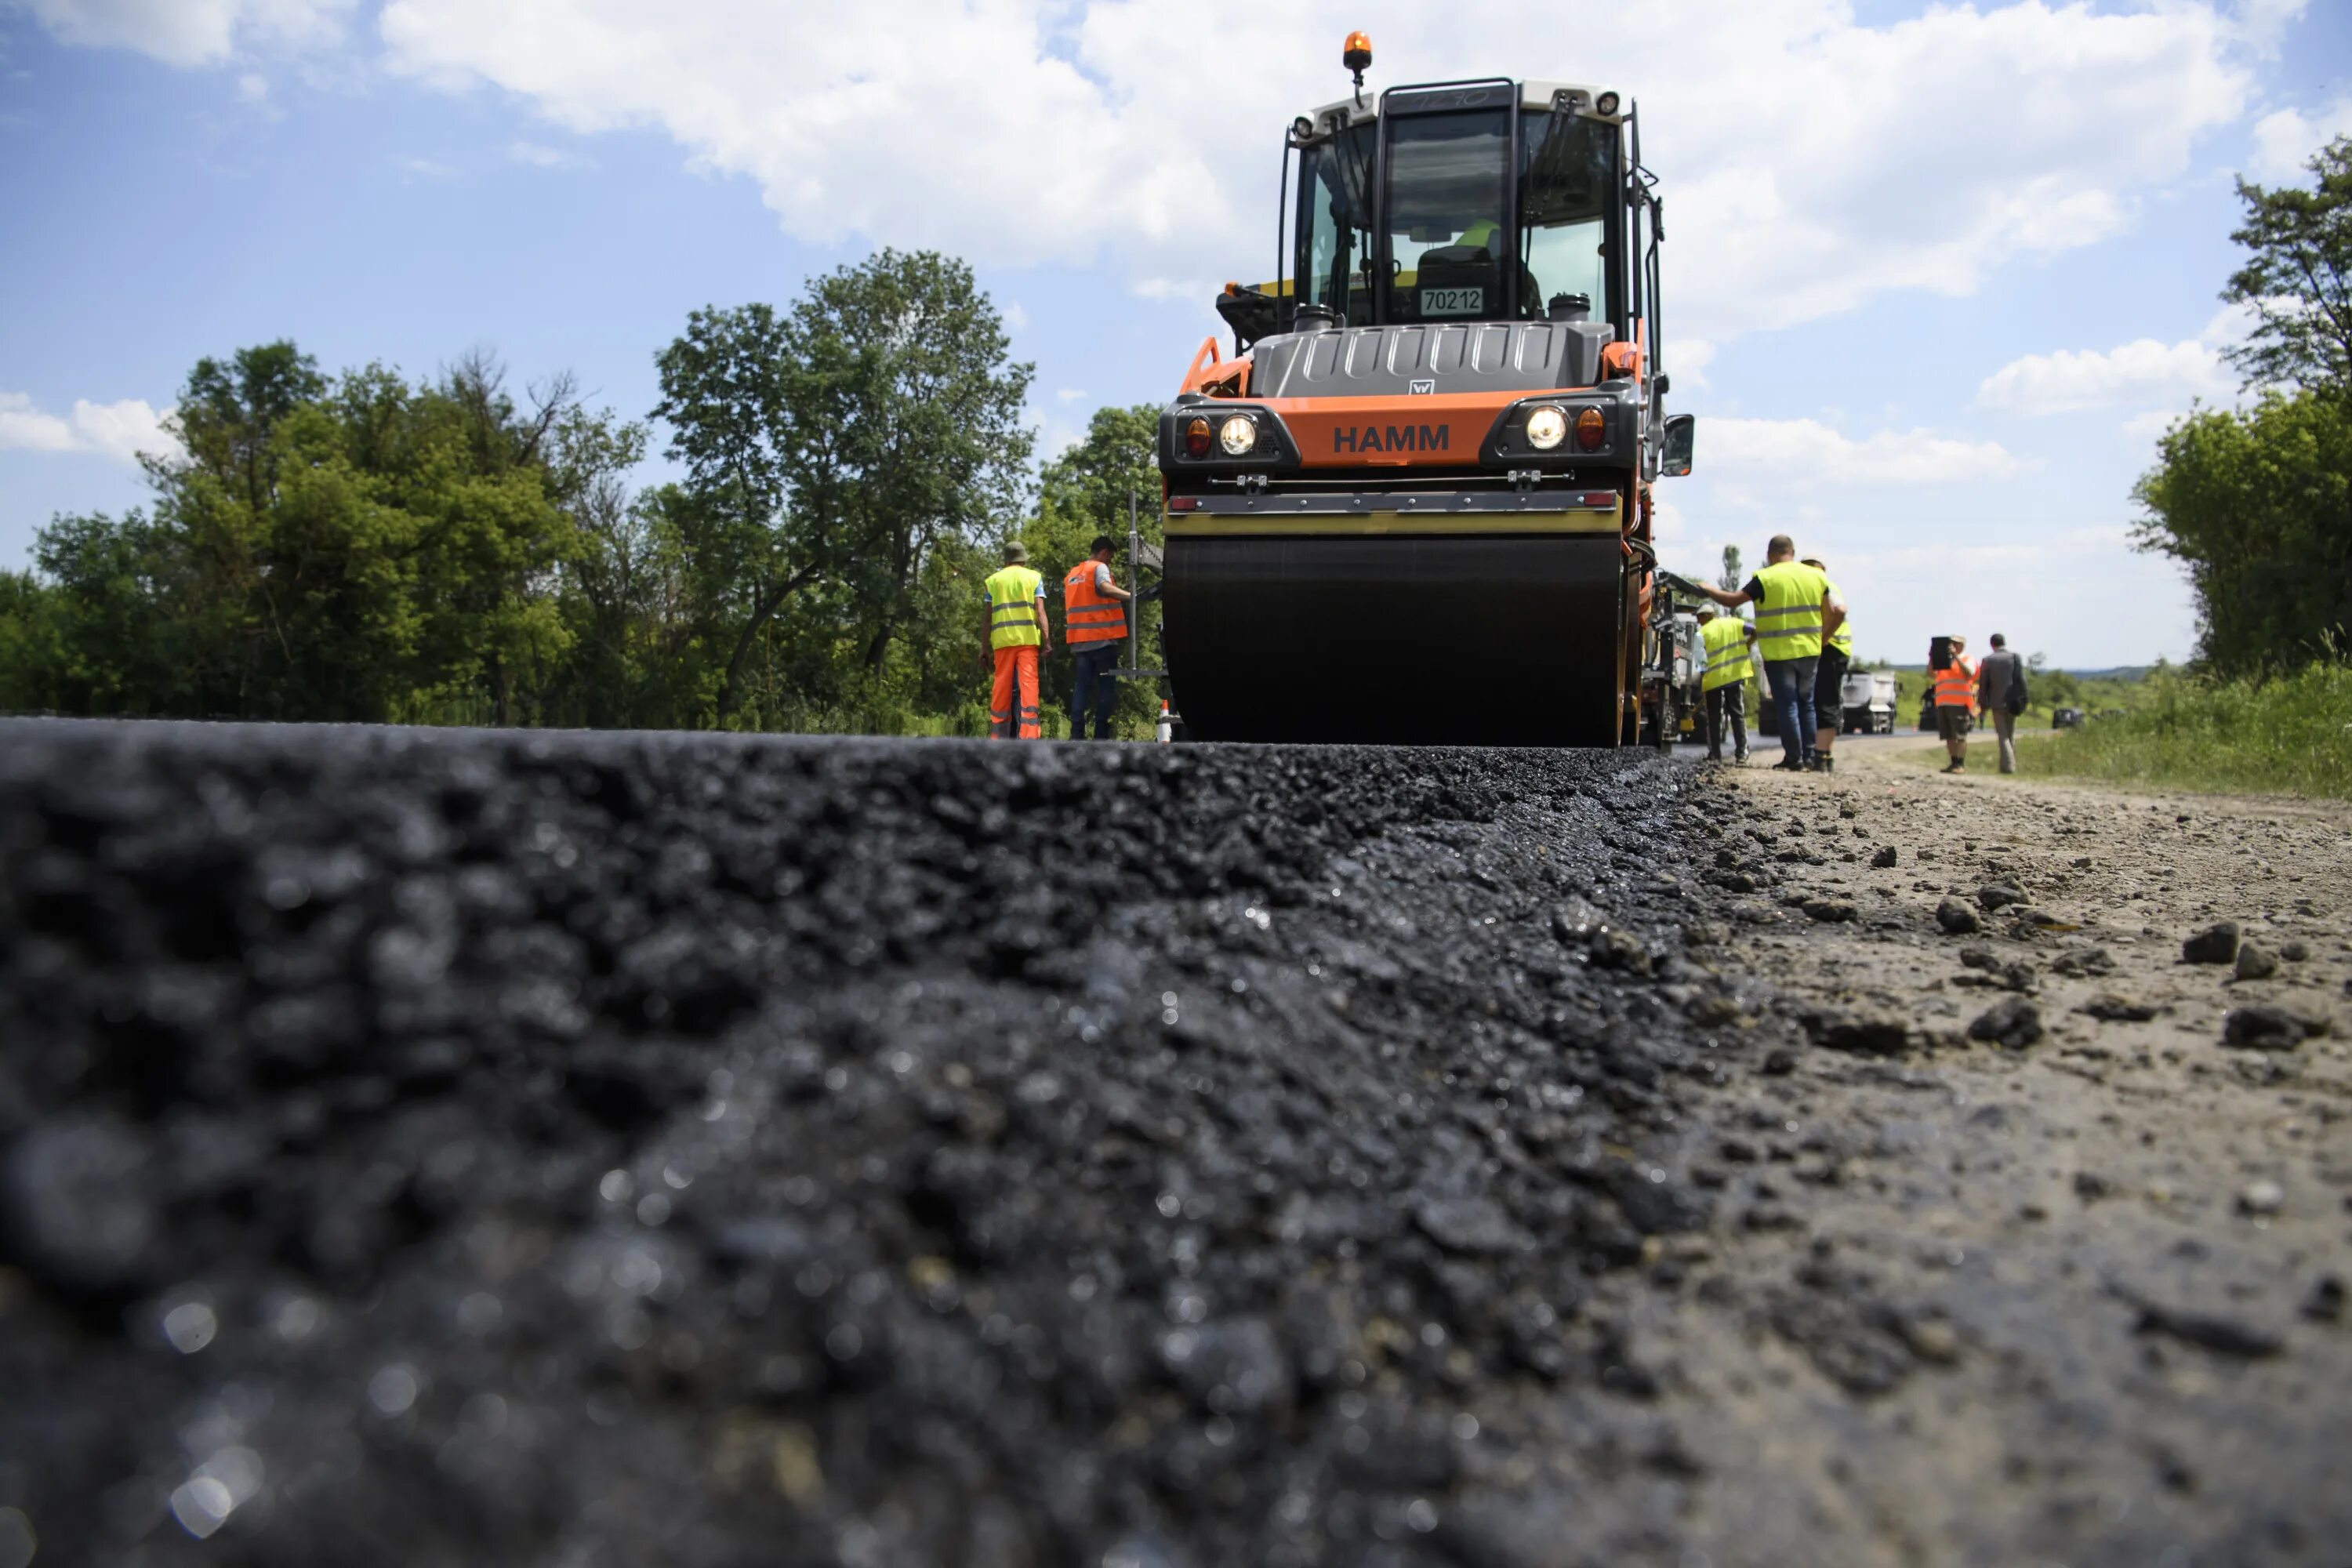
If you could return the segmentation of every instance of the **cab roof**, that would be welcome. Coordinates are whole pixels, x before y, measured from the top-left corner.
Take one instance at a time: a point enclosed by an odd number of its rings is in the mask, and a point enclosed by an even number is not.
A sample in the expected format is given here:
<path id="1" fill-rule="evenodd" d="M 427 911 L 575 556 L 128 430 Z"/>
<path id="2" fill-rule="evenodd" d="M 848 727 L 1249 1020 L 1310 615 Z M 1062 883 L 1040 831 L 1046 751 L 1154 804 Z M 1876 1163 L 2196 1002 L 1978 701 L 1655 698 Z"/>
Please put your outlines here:
<path id="1" fill-rule="evenodd" d="M 1601 93 L 1611 89 L 1580 83 L 1530 79 L 1517 83 L 1522 109 L 1549 110 L 1559 93 L 1567 93 L 1571 110 L 1586 117 L 1622 124 L 1632 100 L 1622 93 L 1618 113 L 1601 116 L 1593 107 Z M 1367 90 L 1360 107 L 1351 96 L 1312 110 L 1310 117 L 1319 135 L 1352 124 L 1374 122 L 1378 117 L 1379 94 Z M 1409 92 L 1424 84 L 1401 83 L 1384 90 Z"/>

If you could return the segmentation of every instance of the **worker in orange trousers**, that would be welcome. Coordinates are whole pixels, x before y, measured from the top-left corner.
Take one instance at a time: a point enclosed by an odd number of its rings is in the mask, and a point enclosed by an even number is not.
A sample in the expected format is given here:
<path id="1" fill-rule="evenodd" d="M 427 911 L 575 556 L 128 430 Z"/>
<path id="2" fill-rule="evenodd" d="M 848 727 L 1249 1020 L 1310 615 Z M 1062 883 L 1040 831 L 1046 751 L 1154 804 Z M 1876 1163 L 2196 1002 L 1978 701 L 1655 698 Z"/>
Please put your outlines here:
<path id="1" fill-rule="evenodd" d="M 1042 739 L 1039 656 L 1051 650 L 1043 575 L 1027 566 L 1027 549 L 1016 540 L 1004 545 L 1003 568 L 985 581 L 991 654 L 994 673 L 991 707 L 990 738 Z"/>

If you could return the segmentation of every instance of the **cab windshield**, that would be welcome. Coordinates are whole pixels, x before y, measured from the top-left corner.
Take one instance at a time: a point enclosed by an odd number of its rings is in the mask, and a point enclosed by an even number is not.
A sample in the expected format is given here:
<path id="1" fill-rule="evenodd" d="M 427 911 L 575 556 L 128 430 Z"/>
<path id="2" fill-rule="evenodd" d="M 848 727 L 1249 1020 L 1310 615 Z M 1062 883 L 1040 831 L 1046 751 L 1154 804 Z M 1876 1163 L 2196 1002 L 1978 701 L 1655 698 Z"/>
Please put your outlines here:
<path id="1" fill-rule="evenodd" d="M 1512 257 L 1507 232 L 1510 153 L 1508 110 L 1497 109 L 1401 116 L 1390 130 L 1386 229 L 1391 270 L 1387 319 L 1398 322 L 1454 319 L 1494 319 L 1506 313 L 1505 266 Z"/>
<path id="2" fill-rule="evenodd" d="M 1517 167 L 1513 163 L 1507 108 L 1397 115 L 1389 131 L 1383 210 L 1373 210 L 1377 127 L 1359 124 L 1301 151 L 1297 300 L 1329 307 L 1345 324 L 1542 318 L 1555 298 L 1582 296 L 1594 319 L 1614 320 L 1619 305 L 1610 287 L 1612 227 L 1618 220 L 1617 128 L 1609 122 L 1543 110 L 1520 111 Z M 1386 300 L 1375 298 L 1384 253 Z"/>
<path id="3" fill-rule="evenodd" d="M 1618 209 L 1616 170 L 1617 131 L 1614 125 L 1571 115 L 1531 112 L 1523 115 L 1517 207 L 1520 278 L 1517 315 L 1529 319 L 1544 315 L 1554 298 L 1583 295 L 1595 320 L 1615 320 L 1607 285 L 1611 222 Z"/>

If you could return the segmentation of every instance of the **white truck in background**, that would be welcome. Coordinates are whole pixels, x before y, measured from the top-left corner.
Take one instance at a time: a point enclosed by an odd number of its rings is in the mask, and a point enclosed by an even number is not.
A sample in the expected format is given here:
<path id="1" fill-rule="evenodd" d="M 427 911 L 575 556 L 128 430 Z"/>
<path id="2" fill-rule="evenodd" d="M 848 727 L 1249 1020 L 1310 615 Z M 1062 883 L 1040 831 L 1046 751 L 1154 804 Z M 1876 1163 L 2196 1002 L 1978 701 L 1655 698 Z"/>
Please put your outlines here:
<path id="1" fill-rule="evenodd" d="M 1896 676 L 1891 671 L 1864 671 L 1847 674 L 1841 688 L 1841 733 L 1891 734 L 1895 731 L 1897 694 Z"/>

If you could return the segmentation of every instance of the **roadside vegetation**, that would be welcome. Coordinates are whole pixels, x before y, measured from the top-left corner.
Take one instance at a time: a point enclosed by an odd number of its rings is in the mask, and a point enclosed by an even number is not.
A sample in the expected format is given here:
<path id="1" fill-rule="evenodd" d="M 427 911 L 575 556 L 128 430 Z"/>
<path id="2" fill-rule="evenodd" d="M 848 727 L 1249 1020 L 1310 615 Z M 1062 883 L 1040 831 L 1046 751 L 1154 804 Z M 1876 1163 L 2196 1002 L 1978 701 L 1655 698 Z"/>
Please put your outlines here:
<path id="1" fill-rule="evenodd" d="M 2079 730 L 2020 738 L 2019 764 L 2022 774 L 2087 779 L 2124 785 L 2352 798 L 2352 665 L 2314 663 L 2285 676 L 2215 679 L 2168 671 L 2149 678 L 2138 701 L 2118 717 L 2095 720 Z"/>
<path id="2" fill-rule="evenodd" d="M 2156 668 L 2138 680 L 2084 682 L 2095 695 L 2082 727 L 2053 731 L 2046 717 L 2021 719 L 2018 738 L 2019 771 L 2023 776 L 2077 779 L 2125 787 L 2352 798 L 2352 665 L 2326 661 L 2273 677 L 2219 678 L 2175 668 Z M 1986 724 L 1971 738 L 1970 772 L 1991 773 L 1997 764 L 1990 726 Z M 1906 756 L 1923 768 L 1940 768 L 1945 758 L 1941 748 L 1923 748 Z"/>

